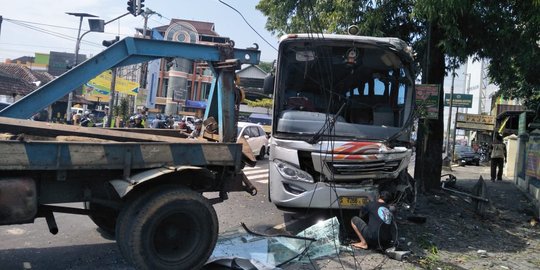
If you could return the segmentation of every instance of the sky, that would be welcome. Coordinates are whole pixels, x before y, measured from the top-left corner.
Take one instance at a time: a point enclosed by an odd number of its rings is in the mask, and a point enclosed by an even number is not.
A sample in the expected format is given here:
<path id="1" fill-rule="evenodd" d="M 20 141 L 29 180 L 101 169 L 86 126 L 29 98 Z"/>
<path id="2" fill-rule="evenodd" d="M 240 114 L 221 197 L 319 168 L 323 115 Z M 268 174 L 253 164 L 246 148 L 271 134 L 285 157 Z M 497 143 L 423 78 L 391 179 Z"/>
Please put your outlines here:
<path id="1" fill-rule="evenodd" d="M 74 53 L 80 18 L 66 14 L 66 12 L 74 12 L 87 13 L 98 16 L 103 20 L 108 21 L 127 12 L 127 0 L 51 0 L 47 1 L 39 0 L 19 0 L 17 1 L 5 1 L 0 10 L 0 14 L 3 18 L 0 35 L 0 62 L 24 56 L 34 56 L 34 53 L 47 53 L 54 51 Z M 144 5 L 162 16 L 152 15 L 148 21 L 148 27 L 151 28 L 169 24 L 170 19 L 184 19 L 211 22 L 215 23 L 215 29 L 218 34 L 234 40 L 237 48 L 253 47 L 253 43 L 257 43 L 261 52 L 261 61 L 273 61 L 277 57 L 277 52 L 252 30 L 237 12 L 216 0 L 145 0 Z M 135 17 L 131 14 L 105 26 L 105 33 L 88 33 L 82 39 L 79 53 L 89 56 L 97 54 L 105 48 L 101 44 L 103 40 L 113 40 L 117 34 L 121 38 L 135 35 L 135 28 L 142 28 L 144 23 L 142 15 Z M 222 0 L 240 11 L 253 28 L 273 46 L 277 48 L 278 38 L 265 29 L 266 17 L 255 8 L 258 0 Z M 82 26 L 82 33 L 90 28 L 85 17 Z"/>

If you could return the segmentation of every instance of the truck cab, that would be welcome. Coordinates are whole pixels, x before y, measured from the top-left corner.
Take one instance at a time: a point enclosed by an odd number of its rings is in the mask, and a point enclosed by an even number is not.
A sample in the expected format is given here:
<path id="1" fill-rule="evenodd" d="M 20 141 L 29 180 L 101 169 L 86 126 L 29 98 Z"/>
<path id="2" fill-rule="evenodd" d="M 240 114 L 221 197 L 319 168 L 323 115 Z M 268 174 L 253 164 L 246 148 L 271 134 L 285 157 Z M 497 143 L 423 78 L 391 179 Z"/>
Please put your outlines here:
<path id="1" fill-rule="evenodd" d="M 275 77 L 265 84 L 265 90 L 274 92 L 274 102 L 269 164 L 269 198 L 277 207 L 292 208 L 356 208 L 366 203 L 369 198 L 377 195 L 382 190 L 388 190 L 397 195 L 396 189 L 400 185 L 412 186 L 404 175 L 412 155 L 411 135 L 414 100 L 414 79 L 412 49 L 404 42 L 395 38 L 381 38 L 341 35 L 290 34 L 283 37 L 280 42 Z"/>

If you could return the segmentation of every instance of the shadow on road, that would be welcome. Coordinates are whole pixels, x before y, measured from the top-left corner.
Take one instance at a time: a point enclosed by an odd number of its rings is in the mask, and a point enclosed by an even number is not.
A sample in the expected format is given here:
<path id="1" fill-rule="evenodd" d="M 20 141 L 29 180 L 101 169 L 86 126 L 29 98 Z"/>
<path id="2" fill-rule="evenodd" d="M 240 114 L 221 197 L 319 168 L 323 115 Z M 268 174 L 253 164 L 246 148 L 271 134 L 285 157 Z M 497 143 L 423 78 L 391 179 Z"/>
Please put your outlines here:
<path id="1" fill-rule="evenodd" d="M 33 269 L 33 270 L 66 269 L 134 269 L 125 263 L 117 247 L 116 243 L 107 243 L 105 244 L 83 245 L 74 245 L 59 247 L 26 248 L 16 249 L 0 250 L 0 269 Z"/>

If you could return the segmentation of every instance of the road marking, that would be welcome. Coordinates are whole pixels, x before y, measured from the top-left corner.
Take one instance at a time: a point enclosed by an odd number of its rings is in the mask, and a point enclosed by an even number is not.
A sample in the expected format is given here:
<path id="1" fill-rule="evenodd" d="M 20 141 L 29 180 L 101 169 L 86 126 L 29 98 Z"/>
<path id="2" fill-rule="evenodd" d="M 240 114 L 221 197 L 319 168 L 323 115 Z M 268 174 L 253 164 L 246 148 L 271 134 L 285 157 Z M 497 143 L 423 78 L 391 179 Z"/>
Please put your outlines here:
<path id="1" fill-rule="evenodd" d="M 25 233 L 26 231 L 24 229 L 16 228 L 10 228 L 5 231 L 9 234 L 16 235 L 21 235 Z"/>
<path id="2" fill-rule="evenodd" d="M 255 181 L 258 183 L 265 184 L 269 183 L 268 182 L 269 169 L 257 166 L 256 167 L 250 168 L 244 168 L 243 171 L 247 178 L 251 181 Z"/>

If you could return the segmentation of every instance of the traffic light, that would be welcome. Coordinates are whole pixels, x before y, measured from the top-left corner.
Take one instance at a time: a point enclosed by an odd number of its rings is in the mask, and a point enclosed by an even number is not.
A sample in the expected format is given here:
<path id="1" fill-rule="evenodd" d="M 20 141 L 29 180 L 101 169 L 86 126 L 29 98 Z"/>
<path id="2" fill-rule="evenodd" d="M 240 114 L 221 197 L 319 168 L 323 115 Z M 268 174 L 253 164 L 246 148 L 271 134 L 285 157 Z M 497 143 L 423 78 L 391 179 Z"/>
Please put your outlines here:
<path id="1" fill-rule="evenodd" d="M 143 13 L 144 11 L 144 9 L 143 9 L 145 5 L 143 4 L 145 0 L 137 0 L 136 15 L 139 15 Z"/>
<path id="2" fill-rule="evenodd" d="M 119 41 L 119 36 L 116 36 L 115 39 L 111 40 L 103 40 L 102 44 L 103 46 L 108 47 Z"/>
<path id="3" fill-rule="evenodd" d="M 136 9 L 137 9 L 135 1 L 137 0 L 128 0 L 127 5 L 127 9 L 131 14 L 135 16 L 137 15 L 136 13 Z"/>

